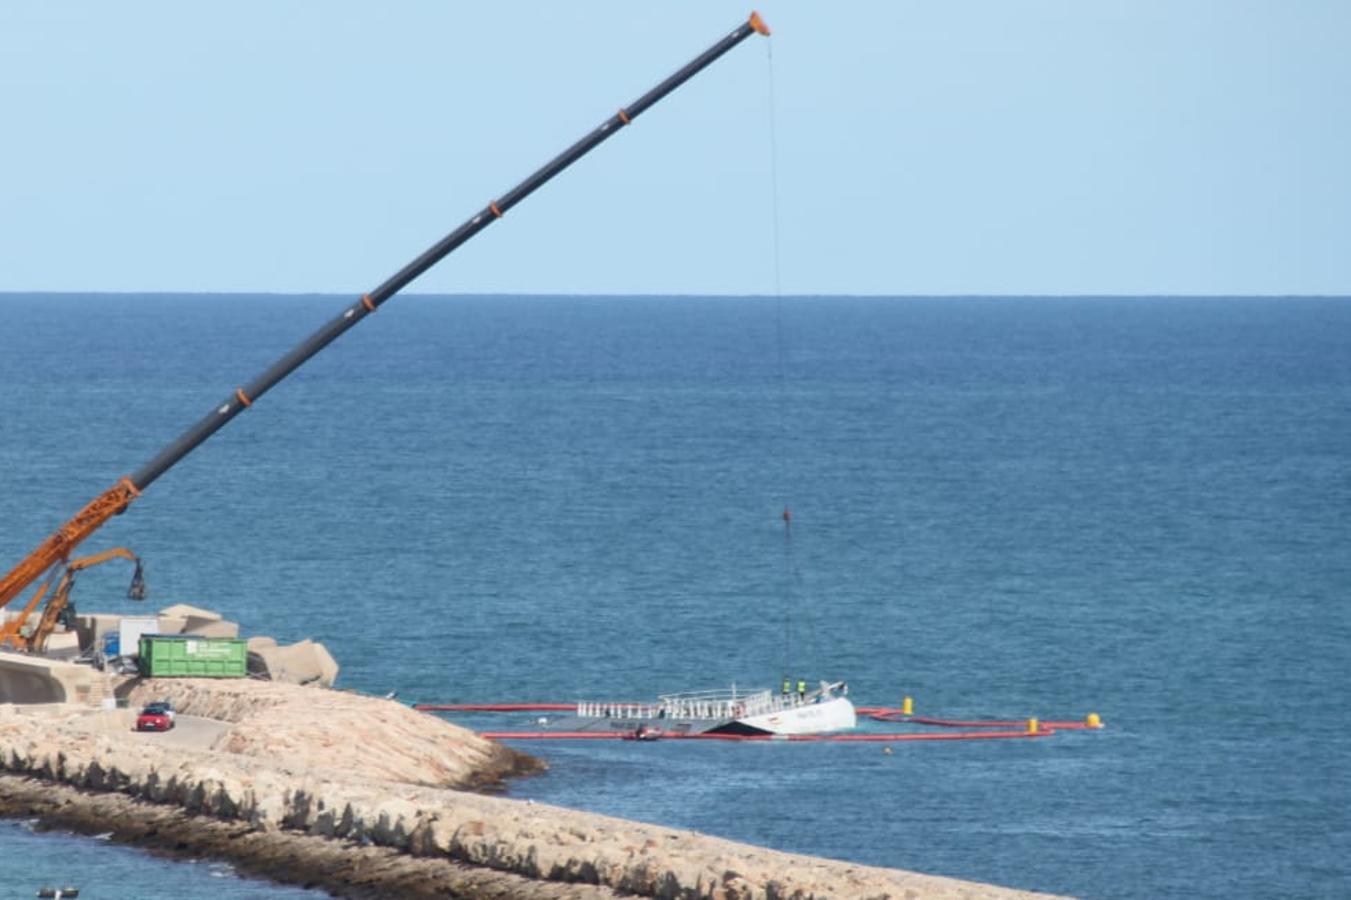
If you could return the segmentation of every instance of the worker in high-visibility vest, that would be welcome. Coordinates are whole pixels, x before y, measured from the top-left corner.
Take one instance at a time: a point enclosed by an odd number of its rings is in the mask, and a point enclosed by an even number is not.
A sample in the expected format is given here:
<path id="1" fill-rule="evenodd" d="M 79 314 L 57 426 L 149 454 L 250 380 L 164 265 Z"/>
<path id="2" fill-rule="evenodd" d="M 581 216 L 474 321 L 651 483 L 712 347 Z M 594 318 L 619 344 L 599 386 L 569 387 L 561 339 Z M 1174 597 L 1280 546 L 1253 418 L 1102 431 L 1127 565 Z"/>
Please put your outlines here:
<path id="1" fill-rule="evenodd" d="M 804 680 L 798 680 L 797 685 L 797 692 L 800 699 L 805 699 L 805 696 L 807 688 L 807 682 Z"/>
<path id="2" fill-rule="evenodd" d="M 789 678 L 785 677 L 782 683 L 782 694 L 786 696 L 791 693 L 791 682 Z"/>

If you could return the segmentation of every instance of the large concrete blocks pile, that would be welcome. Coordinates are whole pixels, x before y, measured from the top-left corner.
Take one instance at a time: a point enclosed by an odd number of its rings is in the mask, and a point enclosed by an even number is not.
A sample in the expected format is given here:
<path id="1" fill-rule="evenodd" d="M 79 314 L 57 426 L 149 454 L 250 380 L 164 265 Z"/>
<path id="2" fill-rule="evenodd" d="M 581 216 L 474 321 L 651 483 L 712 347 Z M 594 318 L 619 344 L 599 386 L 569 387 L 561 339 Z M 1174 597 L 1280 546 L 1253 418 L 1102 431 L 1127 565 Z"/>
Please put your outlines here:
<path id="1" fill-rule="evenodd" d="M 248 670 L 250 675 L 284 683 L 333 687 L 339 673 L 339 666 L 323 645 L 308 639 L 289 645 L 280 645 L 273 637 L 256 636 L 248 639 Z M 239 626 L 222 618 L 219 613 L 179 603 L 159 611 L 162 633 L 188 634 L 211 638 L 238 638 Z"/>
<path id="2" fill-rule="evenodd" d="M 253 638 L 248 642 L 249 658 L 249 672 L 271 680 L 296 684 L 316 684 L 327 687 L 333 685 L 337 678 L 339 666 L 323 645 L 308 639 L 286 646 L 278 646 L 272 638 Z"/>
<path id="3" fill-rule="evenodd" d="M 224 620 L 220 613 L 184 604 L 176 604 L 159 611 L 160 633 L 169 634 L 189 634 L 203 637 L 234 638 L 239 637 L 239 626 L 235 623 Z"/>
<path id="4" fill-rule="evenodd" d="M 323 644 L 307 639 L 284 646 L 268 635 L 248 638 L 248 671 L 251 676 L 285 683 L 333 687 L 341 669 Z M 224 619 L 221 613 L 187 604 L 174 604 L 158 611 L 156 633 L 170 635 L 188 635 L 206 638 L 239 638 L 239 624 Z M 76 617 L 73 634 L 54 633 L 48 643 L 49 650 L 64 648 L 67 656 L 102 646 L 104 635 L 118 631 L 123 616 L 102 614 L 87 614 Z"/>

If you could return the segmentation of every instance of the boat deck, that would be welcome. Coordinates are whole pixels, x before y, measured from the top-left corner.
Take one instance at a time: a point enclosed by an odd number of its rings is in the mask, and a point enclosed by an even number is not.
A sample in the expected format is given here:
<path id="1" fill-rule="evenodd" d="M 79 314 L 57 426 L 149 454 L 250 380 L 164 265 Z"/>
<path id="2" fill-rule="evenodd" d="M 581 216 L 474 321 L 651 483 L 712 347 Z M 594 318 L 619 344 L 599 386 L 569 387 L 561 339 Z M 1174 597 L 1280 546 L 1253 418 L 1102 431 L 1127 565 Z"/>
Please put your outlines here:
<path id="1" fill-rule="evenodd" d="M 744 721 L 756 717 L 763 719 L 805 709 L 842 696 L 846 690 L 841 683 L 821 683 L 818 688 L 802 693 L 776 694 L 765 688 L 739 692 L 736 688 L 662 695 L 656 703 L 630 702 L 578 702 L 573 715 L 540 721 L 549 730 L 577 732 L 614 732 L 631 733 L 654 731 L 682 734 L 727 733 L 764 733 L 766 729 Z"/>

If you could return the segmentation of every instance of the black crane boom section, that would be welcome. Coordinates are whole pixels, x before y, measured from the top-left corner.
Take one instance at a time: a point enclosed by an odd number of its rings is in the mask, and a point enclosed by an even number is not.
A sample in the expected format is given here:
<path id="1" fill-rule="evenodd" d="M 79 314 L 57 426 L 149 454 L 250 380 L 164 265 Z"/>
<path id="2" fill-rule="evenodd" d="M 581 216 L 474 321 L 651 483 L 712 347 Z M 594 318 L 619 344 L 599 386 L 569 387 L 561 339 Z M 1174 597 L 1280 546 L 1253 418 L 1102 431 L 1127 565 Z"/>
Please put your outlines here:
<path id="1" fill-rule="evenodd" d="M 642 113 L 754 33 L 770 34 L 761 19 L 754 12 L 749 19 L 672 75 L 613 116 L 493 202 L 489 204 L 359 300 L 348 307 L 246 385 L 237 390 L 131 476 L 130 481 L 139 493 L 204 441 L 323 348 L 381 306 L 419 276 Z"/>

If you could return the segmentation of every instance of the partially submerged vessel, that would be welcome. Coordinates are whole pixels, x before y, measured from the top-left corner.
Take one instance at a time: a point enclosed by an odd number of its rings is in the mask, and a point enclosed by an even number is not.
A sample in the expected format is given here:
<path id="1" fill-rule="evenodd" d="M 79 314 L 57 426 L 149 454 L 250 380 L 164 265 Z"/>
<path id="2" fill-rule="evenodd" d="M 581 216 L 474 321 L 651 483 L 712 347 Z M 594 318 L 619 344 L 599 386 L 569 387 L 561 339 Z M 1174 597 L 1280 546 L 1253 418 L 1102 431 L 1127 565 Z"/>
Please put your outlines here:
<path id="1" fill-rule="evenodd" d="M 657 738 L 664 734 L 791 735 L 818 734 L 851 729 L 856 725 L 856 710 L 847 696 L 847 683 L 821 681 L 815 689 L 777 694 L 767 689 L 740 691 L 735 688 L 661 695 L 655 703 L 579 701 L 574 715 L 545 723 L 552 730 L 572 732 L 621 732 L 640 740 Z"/>

